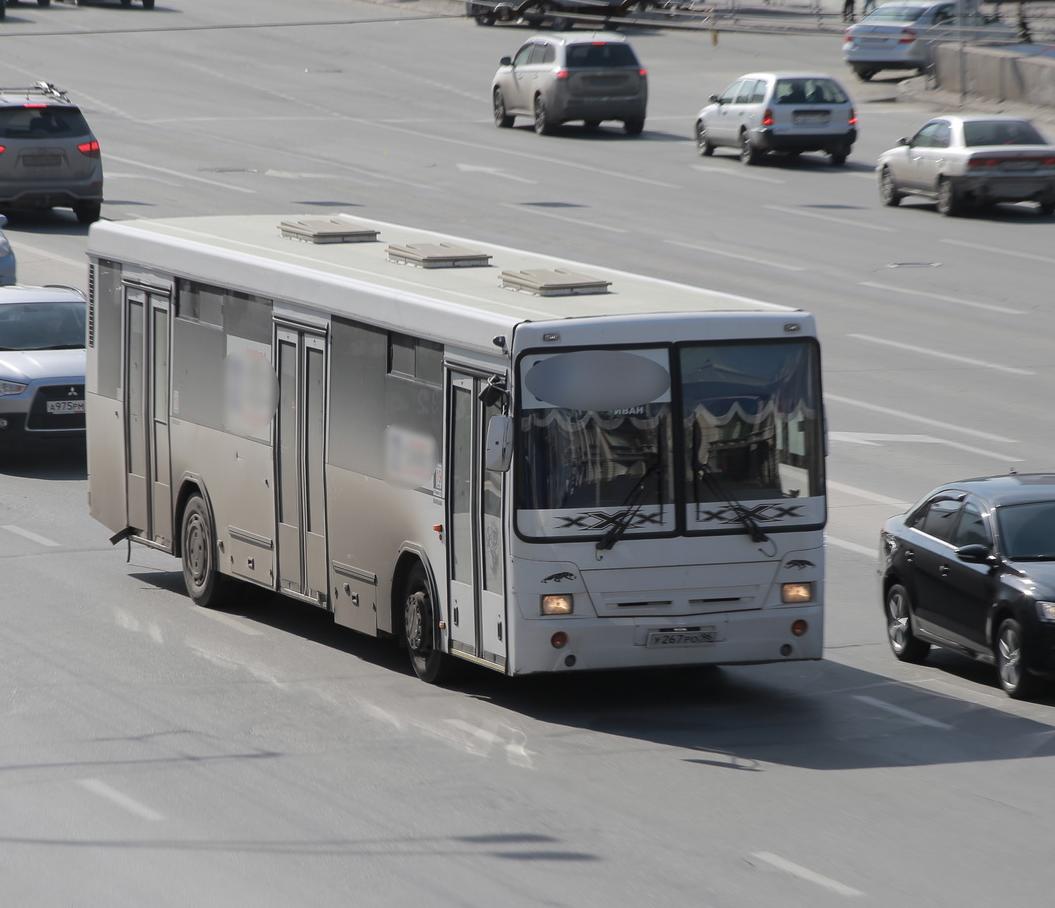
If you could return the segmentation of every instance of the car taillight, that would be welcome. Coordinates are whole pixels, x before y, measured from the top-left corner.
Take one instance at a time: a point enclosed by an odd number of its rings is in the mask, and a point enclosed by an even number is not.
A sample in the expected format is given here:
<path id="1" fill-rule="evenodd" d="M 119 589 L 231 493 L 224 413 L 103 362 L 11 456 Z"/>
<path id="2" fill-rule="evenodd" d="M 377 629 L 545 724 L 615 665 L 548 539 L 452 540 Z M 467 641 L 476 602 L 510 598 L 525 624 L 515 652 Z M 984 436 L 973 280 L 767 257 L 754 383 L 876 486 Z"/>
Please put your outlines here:
<path id="1" fill-rule="evenodd" d="M 643 78 L 647 77 L 648 73 L 648 72 L 647 68 L 640 68 L 639 71 L 639 76 Z"/>
<path id="2" fill-rule="evenodd" d="M 764 112 L 762 122 L 762 126 L 767 127 L 774 125 L 774 118 L 771 109 L 766 108 Z"/>
<path id="3" fill-rule="evenodd" d="M 89 157 L 98 157 L 100 152 L 100 146 L 98 141 L 94 139 L 88 142 L 82 143 L 77 146 L 79 152 Z"/>
<path id="4" fill-rule="evenodd" d="M 24 104 L 24 109 L 43 109 L 47 107 L 47 104 L 43 103 L 28 103 Z"/>
<path id="5" fill-rule="evenodd" d="M 854 108 L 851 107 L 849 111 L 848 120 L 848 125 L 853 126 L 857 126 L 857 119 L 856 114 Z"/>
<path id="6" fill-rule="evenodd" d="M 569 71 L 564 69 L 556 71 L 556 79 L 561 80 L 565 80 L 569 78 Z"/>
<path id="7" fill-rule="evenodd" d="M 0 145 L 0 154 L 3 154 L 6 150 L 6 146 Z"/>
<path id="8" fill-rule="evenodd" d="M 973 158 L 969 160 L 968 169 L 980 169 L 999 166 L 1002 162 L 1002 159 L 996 158 Z"/>
<path id="9" fill-rule="evenodd" d="M 853 43 L 853 35 L 851 29 L 847 29 L 844 34 L 843 39 L 844 43 Z"/>
<path id="10" fill-rule="evenodd" d="M 898 43 L 903 44 L 913 43 L 916 39 L 916 32 L 912 29 L 906 28 L 901 31 L 901 36 Z"/>
<path id="11" fill-rule="evenodd" d="M 1050 157 L 1043 159 L 1042 164 L 1045 166 L 1055 166 L 1055 157 Z"/>

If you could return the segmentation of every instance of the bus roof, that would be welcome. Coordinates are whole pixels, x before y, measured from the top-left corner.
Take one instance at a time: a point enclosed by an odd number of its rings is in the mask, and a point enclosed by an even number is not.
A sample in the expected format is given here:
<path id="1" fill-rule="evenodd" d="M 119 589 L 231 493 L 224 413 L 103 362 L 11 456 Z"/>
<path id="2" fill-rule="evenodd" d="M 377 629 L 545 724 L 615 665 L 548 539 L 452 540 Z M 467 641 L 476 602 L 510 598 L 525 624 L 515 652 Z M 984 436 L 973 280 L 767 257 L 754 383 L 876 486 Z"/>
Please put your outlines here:
<path id="1" fill-rule="evenodd" d="M 493 336 L 510 333 L 518 323 L 590 317 L 704 313 L 789 313 L 790 308 L 735 295 L 439 233 L 341 214 L 337 215 L 251 215 L 192 217 L 95 223 L 90 232 L 89 255 L 274 299 L 408 333 L 421 334 L 494 353 Z M 502 287 L 504 273 L 556 270 L 610 284 L 605 293 L 542 295 Z M 487 267 L 419 267 L 390 260 L 389 246 L 414 247 L 414 253 L 441 243 L 492 256 Z M 317 242 L 310 237 L 326 231 L 379 231 L 375 242 Z M 307 234 L 308 241 L 288 234 Z M 282 224 L 293 225 L 284 235 Z"/>

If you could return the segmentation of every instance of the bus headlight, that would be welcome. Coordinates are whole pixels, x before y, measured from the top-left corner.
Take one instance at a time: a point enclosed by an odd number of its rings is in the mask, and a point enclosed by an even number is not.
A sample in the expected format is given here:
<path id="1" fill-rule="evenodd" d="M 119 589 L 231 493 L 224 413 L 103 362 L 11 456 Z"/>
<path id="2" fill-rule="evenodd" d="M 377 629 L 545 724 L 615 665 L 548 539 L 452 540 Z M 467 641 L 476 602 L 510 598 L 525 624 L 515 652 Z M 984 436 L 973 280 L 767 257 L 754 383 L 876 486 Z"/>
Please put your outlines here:
<path id="1" fill-rule="evenodd" d="M 6 396 L 17 395 L 25 391 L 27 384 L 6 380 L 0 380 L 0 396 Z"/>
<path id="2" fill-rule="evenodd" d="M 551 594 L 541 596 L 540 610 L 542 615 L 568 615 L 573 613 L 573 594 Z"/>
<path id="3" fill-rule="evenodd" d="M 781 585 L 781 596 L 783 604 L 797 604 L 810 602 L 813 598 L 813 583 L 809 582 L 788 582 Z"/>

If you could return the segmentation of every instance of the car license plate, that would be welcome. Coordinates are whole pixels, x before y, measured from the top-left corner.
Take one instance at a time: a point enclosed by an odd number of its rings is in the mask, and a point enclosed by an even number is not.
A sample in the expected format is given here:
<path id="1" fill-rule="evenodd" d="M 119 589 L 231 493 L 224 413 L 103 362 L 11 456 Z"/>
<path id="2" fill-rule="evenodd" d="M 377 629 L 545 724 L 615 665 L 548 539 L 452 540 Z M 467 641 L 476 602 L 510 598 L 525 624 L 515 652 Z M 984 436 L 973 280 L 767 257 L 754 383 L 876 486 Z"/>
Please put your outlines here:
<path id="1" fill-rule="evenodd" d="M 691 647 L 709 645 L 719 640 L 717 628 L 712 625 L 691 630 L 679 631 L 649 631 L 646 642 L 646 648 Z"/>
<path id="2" fill-rule="evenodd" d="M 796 112 L 793 117 L 794 123 L 802 125 L 811 125 L 826 124 L 830 121 L 828 112 Z"/>
<path id="3" fill-rule="evenodd" d="M 31 156 L 25 156 L 21 159 L 23 164 L 30 167 L 57 166 L 62 163 L 62 155 L 33 155 Z"/>
<path id="4" fill-rule="evenodd" d="M 55 415 L 83 414 L 85 411 L 85 402 L 82 398 L 75 400 L 68 400 L 48 401 L 46 405 L 47 413 Z"/>
<path id="5" fill-rule="evenodd" d="M 1036 166 L 1035 162 L 1027 160 L 1025 161 L 1006 161 L 1003 166 L 1003 169 L 1008 170 L 1013 170 L 1017 171 L 1034 169 Z"/>

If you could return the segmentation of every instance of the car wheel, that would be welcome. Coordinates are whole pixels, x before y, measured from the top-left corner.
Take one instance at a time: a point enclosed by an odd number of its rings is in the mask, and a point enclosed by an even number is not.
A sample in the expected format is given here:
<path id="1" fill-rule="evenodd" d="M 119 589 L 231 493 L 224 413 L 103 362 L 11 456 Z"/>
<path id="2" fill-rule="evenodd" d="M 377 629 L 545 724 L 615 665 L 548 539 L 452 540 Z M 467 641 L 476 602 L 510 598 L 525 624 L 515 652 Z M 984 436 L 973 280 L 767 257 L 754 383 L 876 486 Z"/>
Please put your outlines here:
<path id="1" fill-rule="evenodd" d="M 829 159 L 831 166 L 840 167 L 844 165 L 847 159 L 848 155 L 845 150 L 836 151 L 830 152 L 830 159 Z"/>
<path id="2" fill-rule="evenodd" d="M 644 117 L 628 119 L 624 121 L 624 130 L 627 136 L 638 136 L 643 132 L 645 124 Z"/>
<path id="3" fill-rule="evenodd" d="M 955 189 L 951 181 L 943 177 L 939 179 L 937 190 L 937 209 L 940 214 L 944 216 L 955 216 L 959 214 L 961 209 L 961 204 Z"/>
<path id="4" fill-rule="evenodd" d="M 552 133 L 553 127 L 549 119 L 544 100 L 541 95 L 536 95 L 534 103 L 534 130 L 539 135 L 548 135 Z"/>
<path id="5" fill-rule="evenodd" d="M 855 68 L 855 73 L 861 81 L 868 82 L 872 79 L 876 72 L 875 69 L 865 67 Z"/>
<path id="6" fill-rule="evenodd" d="M 181 548 L 182 570 L 187 592 L 196 605 L 206 608 L 216 607 L 222 599 L 229 582 L 227 577 L 219 572 L 216 561 L 217 543 L 208 508 L 201 495 L 195 494 L 188 501 L 184 510 L 181 531 Z"/>
<path id="7" fill-rule="evenodd" d="M 474 21 L 479 26 L 493 26 L 496 22 L 494 13 L 480 13 L 474 15 Z"/>
<path id="8" fill-rule="evenodd" d="M 746 165 L 754 165 L 758 164 L 761 158 L 761 153 L 751 141 L 747 132 L 745 131 L 741 133 L 740 150 L 740 161 Z"/>
<path id="9" fill-rule="evenodd" d="M 601 121 L 595 120 L 584 120 L 584 128 L 590 131 L 597 130 L 600 126 Z"/>
<path id="10" fill-rule="evenodd" d="M 149 10 L 154 8 L 155 4 L 155 0 L 142 0 L 142 5 L 145 10 Z"/>
<path id="11" fill-rule="evenodd" d="M 713 144 L 708 139 L 705 126 L 702 121 L 697 121 L 695 128 L 697 152 L 702 156 L 708 157 L 713 155 L 715 149 Z"/>
<path id="12" fill-rule="evenodd" d="M 1014 618 L 1007 618 L 999 625 L 994 653 L 1000 685 L 1012 699 L 1026 699 L 1033 695 L 1039 686 L 1038 679 L 1027 670 L 1023 662 L 1022 651 L 1023 634 L 1021 625 Z"/>
<path id="13" fill-rule="evenodd" d="M 515 117 L 508 114 L 504 102 L 504 97 L 500 88 L 495 87 L 493 94 L 493 111 L 495 126 L 502 128 L 509 128 L 513 126 L 515 121 Z"/>
<path id="14" fill-rule="evenodd" d="M 37 0 L 37 5 L 40 7 L 49 7 L 51 3 L 51 0 Z"/>
<path id="15" fill-rule="evenodd" d="M 1039 211 L 1042 216 L 1047 217 L 1051 217 L 1055 212 L 1055 202 L 1044 202 L 1039 204 Z"/>
<path id="16" fill-rule="evenodd" d="M 450 674 L 451 658 L 437 646 L 438 629 L 429 586 L 424 570 L 419 562 L 410 572 L 404 585 L 404 606 L 403 621 L 404 637 L 413 670 L 419 679 L 431 684 L 439 683 Z"/>
<path id="17" fill-rule="evenodd" d="M 882 203 L 886 206 L 891 207 L 895 207 L 899 205 L 903 197 L 901 193 L 897 190 L 895 181 L 888 167 L 883 167 L 880 173 L 879 180 L 879 193 Z"/>
<path id="18" fill-rule="evenodd" d="M 99 220 L 101 215 L 101 203 L 84 203 L 75 205 L 73 209 L 79 223 L 84 224 L 92 224 Z"/>
<path id="19" fill-rule="evenodd" d="M 912 610 L 911 601 L 907 590 L 900 584 L 893 584 L 886 594 L 886 615 L 888 639 L 892 652 L 898 660 L 909 663 L 919 663 L 925 660 L 930 650 L 930 644 L 917 638 L 913 633 L 911 624 Z"/>

